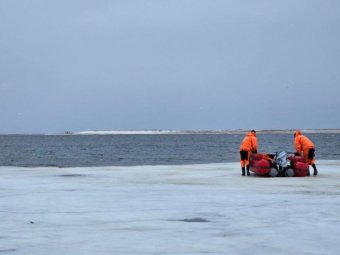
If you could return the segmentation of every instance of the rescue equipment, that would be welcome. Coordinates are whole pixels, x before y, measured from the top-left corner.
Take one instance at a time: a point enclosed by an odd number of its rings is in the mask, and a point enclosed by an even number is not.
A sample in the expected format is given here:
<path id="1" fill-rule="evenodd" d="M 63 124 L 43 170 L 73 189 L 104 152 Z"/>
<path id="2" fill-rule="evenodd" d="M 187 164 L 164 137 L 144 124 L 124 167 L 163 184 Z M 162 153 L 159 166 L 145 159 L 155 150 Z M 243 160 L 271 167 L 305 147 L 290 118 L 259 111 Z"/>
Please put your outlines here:
<path id="1" fill-rule="evenodd" d="M 250 158 L 250 170 L 256 174 L 260 176 L 281 177 L 292 177 L 294 176 L 299 177 L 308 176 L 310 175 L 309 170 L 309 165 L 303 157 L 299 156 L 295 156 L 295 154 L 284 151 L 281 151 L 274 154 L 268 154 L 264 153 L 260 154 L 252 154 Z"/>

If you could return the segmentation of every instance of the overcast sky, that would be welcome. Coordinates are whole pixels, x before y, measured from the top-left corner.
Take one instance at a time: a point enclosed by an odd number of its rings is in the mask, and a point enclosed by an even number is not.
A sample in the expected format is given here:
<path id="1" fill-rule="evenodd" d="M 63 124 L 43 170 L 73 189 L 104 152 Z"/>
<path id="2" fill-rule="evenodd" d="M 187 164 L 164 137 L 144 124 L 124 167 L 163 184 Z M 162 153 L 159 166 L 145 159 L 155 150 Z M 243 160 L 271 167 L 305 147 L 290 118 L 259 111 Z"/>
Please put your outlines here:
<path id="1" fill-rule="evenodd" d="M 336 0 L 125 0 L 20 0 L 0 0 L 0 133 L 46 133 L 89 130 L 143 130 L 147 129 L 184 130 L 228 129 L 317 128 L 340 128 L 340 1 Z"/>

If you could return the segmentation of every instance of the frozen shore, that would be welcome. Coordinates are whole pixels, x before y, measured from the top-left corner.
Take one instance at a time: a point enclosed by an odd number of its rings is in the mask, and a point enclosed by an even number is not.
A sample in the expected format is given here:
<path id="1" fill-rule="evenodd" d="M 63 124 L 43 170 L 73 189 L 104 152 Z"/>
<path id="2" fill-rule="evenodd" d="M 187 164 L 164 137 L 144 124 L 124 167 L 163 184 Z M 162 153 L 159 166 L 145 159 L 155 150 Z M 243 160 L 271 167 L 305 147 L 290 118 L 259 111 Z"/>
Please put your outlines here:
<path id="1" fill-rule="evenodd" d="M 127 131 L 129 130 L 119 131 L 120 130 L 112 131 L 99 131 L 101 130 L 93 131 L 68 132 L 62 133 L 69 135 L 135 135 L 158 134 L 244 134 L 250 131 L 248 130 L 237 129 L 233 130 L 135 130 Z M 257 130 L 257 134 L 292 134 L 297 130 L 293 129 L 284 129 L 280 130 L 279 129 L 275 130 Z M 340 129 L 302 129 L 302 133 L 325 133 L 338 134 L 340 133 Z"/>
<path id="2" fill-rule="evenodd" d="M 339 238 L 340 234 L 340 161 L 318 161 L 319 173 L 318 177 L 288 178 L 262 178 L 254 176 L 241 177 L 238 163 L 172 166 L 101 167 L 83 168 L 36 168 L 0 167 L 0 230 L 0 254 L 56 254 L 190 254 L 335 254 L 340 254 Z"/>

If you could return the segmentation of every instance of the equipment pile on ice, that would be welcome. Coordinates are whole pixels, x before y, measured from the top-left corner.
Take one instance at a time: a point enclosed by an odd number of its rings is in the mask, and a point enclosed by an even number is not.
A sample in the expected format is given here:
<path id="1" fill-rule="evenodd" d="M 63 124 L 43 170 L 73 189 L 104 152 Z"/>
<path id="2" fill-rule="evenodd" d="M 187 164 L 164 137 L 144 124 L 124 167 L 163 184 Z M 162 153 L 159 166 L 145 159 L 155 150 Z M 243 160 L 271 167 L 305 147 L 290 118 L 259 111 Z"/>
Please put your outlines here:
<path id="1" fill-rule="evenodd" d="M 284 177 L 292 177 L 294 176 L 299 177 L 308 176 L 310 175 L 309 168 L 308 164 L 303 157 L 295 155 L 294 153 L 290 153 L 285 151 L 281 151 L 274 154 L 253 154 L 250 161 L 251 171 L 260 176 L 264 176 L 277 177 L 277 176 Z"/>

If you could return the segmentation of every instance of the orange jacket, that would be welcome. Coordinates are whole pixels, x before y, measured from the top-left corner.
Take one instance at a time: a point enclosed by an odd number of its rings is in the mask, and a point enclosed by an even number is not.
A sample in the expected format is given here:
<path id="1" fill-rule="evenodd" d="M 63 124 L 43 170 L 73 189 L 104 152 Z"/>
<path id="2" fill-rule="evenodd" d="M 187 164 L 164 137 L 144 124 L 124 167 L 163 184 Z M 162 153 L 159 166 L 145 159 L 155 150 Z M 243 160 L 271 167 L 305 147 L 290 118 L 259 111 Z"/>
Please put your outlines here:
<path id="1" fill-rule="evenodd" d="M 299 130 L 295 132 L 295 147 L 297 152 L 301 154 L 302 154 L 303 151 L 310 148 L 315 148 L 313 143 L 310 139 L 303 135 L 302 135 L 300 130 Z"/>
<path id="2" fill-rule="evenodd" d="M 240 147 L 240 151 L 244 150 L 245 151 L 250 151 L 257 150 L 257 142 L 256 133 L 250 132 L 249 132 L 245 137 L 241 143 Z"/>

